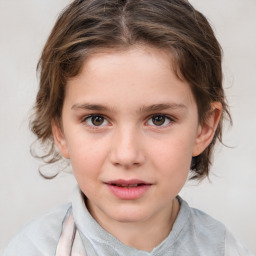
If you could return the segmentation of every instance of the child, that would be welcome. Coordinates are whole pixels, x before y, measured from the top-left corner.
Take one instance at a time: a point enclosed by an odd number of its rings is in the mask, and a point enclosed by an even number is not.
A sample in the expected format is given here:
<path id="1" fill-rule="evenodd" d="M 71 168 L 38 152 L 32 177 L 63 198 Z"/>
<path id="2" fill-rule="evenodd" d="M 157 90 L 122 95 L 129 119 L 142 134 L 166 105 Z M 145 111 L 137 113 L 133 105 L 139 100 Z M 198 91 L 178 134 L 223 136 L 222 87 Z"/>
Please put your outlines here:
<path id="1" fill-rule="evenodd" d="M 211 155 L 216 140 L 221 140 L 223 117 L 229 115 L 222 86 L 221 49 L 207 20 L 185 0 L 74 0 L 61 14 L 45 46 L 39 63 L 40 75 L 40 86 L 36 101 L 34 118 L 31 123 L 32 130 L 42 143 L 50 146 L 43 159 L 50 163 L 56 162 L 63 157 L 69 159 L 79 186 L 71 203 L 58 208 L 41 217 L 26 227 L 13 239 L 4 252 L 4 256 L 15 255 L 62 255 L 176 255 L 205 255 L 209 256 L 233 255 L 251 255 L 226 229 L 224 225 L 198 210 L 191 208 L 177 195 L 185 183 L 190 169 L 194 179 L 202 179 L 208 175 Z"/>

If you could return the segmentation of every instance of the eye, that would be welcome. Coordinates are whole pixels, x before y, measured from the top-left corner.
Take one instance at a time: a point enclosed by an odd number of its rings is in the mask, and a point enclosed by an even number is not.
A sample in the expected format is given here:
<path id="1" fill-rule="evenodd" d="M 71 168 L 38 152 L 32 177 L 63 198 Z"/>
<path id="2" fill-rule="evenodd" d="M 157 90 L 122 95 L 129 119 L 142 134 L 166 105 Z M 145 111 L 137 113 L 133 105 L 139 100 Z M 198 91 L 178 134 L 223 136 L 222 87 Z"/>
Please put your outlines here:
<path id="1" fill-rule="evenodd" d="M 105 116 L 99 115 L 92 115 L 85 117 L 83 121 L 84 122 L 85 122 L 90 126 L 96 127 L 103 126 L 107 125 L 108 123 L 108 121 L 103 117 Z"/>
<path id="2" fill-rule="evenodd" d="M 156 114 L 152 116 L 150 116 L 152 117 L 148 120 L 147 125 L 156 126 L 162 127 L 165 126 L 169 125 L 172 121 L 173 120 L 169 117 L 163 114 Z"/>

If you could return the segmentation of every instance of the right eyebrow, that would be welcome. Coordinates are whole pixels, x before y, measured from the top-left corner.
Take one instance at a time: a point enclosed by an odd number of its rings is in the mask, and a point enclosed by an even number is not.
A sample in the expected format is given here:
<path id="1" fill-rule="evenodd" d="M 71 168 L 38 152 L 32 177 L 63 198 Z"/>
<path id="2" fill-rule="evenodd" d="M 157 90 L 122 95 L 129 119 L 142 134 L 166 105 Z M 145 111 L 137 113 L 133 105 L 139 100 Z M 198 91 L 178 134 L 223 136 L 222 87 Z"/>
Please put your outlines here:
<path id="1" fill-rule="evenodd" d="M 106 106 L 98 104 L 89 104 L 85 103 L 83 104 L 76 104 L 72 105 L 71 109 L 74 110 L 86 110 L 101 111 L 107 111 L 110 109 L 106 107 Z"/>

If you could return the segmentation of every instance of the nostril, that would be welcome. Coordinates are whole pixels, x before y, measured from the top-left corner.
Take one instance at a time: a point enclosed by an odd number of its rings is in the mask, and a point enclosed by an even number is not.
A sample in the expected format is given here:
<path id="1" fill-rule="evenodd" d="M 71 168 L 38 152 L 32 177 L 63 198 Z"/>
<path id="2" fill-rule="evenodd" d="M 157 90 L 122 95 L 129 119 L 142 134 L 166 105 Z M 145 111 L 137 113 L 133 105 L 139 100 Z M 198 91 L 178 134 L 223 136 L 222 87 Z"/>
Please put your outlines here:
<path id="1" fill-rule="evenodd" d="M 144 152 L 141 147 L 141 144 L 137 141 L 139 140 L 136 141 L 134 137 L 136 135 L 127 135 L 127 132 L 125 136 L 120 138 L 121 137 L 116 138 L 113 142 L 111 150 L 109 154 L 110 160 L 113 165 L 117 167 L 122 167 L 128 169 L 141 166 L 144 163 L 145 159 Z"/>

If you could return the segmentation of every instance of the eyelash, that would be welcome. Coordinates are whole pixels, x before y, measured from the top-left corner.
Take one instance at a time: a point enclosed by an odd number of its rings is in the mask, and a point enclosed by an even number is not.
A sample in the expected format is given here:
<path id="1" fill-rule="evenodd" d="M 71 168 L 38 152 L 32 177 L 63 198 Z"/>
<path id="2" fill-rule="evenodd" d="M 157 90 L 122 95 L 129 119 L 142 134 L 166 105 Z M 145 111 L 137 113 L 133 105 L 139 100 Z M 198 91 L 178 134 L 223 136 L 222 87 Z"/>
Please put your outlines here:
<path id="1" fill-rule="evenodd" d="M 171 117 L 165 114 L 153 114 L 147 118 L 146 125 L 149 126 L 160 128 L 164 128 L 169 126 L 170 125 L 174 122 L 174 119 Z M 86 125 L 92 129 L 100 129 L 100 127 L 105 126 L 106 126 L 105 122 L 109 123 L 109 122 L 105 116 L 101 114 L 93 114 L 83 117 L 82 121 L 80 122 L 85 123 L 86 123 Z M 153 123 L 152 119 L 158 117 L 162 117 L 164 118 L 164 122 L 165 124 L 166 120 L 169 120 L 168 124 L 162 125 L 157 125 L 153 124 Z M 94 125 L 92 122 L 92 118 L 96 118 L 98 117 L 103 118 L 103 123 L 98 125 Z M 150 119 L 152 124 L 148 124 L 150 121 Z M 89 119 L 91 124 L 88 123 L 88 121 Z"/>
<path id="2" fill-rule="evenodd" d="M 104 115 L 98 114 L 93 114 L 83 117 L 82 121 L 80 122 L 85 123 L 86 123 L 86 125 L 92 129 L 98 129 L 102 126 L 104 125 L 99 124 L 101 125 L 93 125 L 92 120 L 92 118 L 96 118 L 98 117 L 103 118 L 103 123 L 107 121 L 108 122 Z M 90 124 L 86 121 L 91 120 L 90 122 L 92 123 Z"/>
<path id="3" fill-rule="evenodd" d="M 164 122 L 165 124 L 166 120 L 169 120 L 168 124 L 162 125 L 157 125 L 153 124 L 149 126 L 151 126 L 159 128 L 164 128 L 170 126 L 172 122 L 173 124 L 174 120 L 174 119 L 168 115 L 164 114 L 154 114 L 152 115 L 151 115 L 146 123 L 147 123 L 151 120 L 156 117 L 160 117 L 164 118 Z M 151 122 L 153 123 L 152 120 Z"/>

